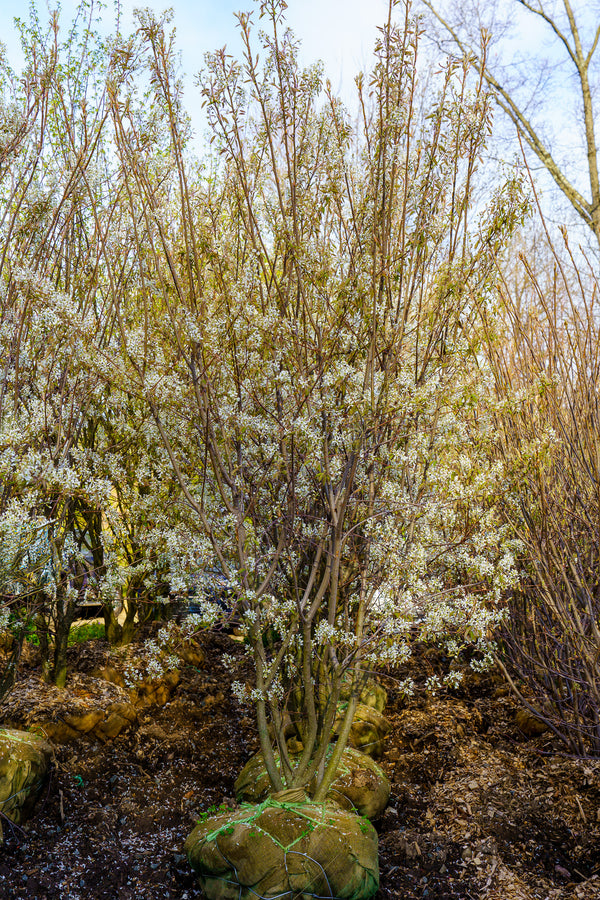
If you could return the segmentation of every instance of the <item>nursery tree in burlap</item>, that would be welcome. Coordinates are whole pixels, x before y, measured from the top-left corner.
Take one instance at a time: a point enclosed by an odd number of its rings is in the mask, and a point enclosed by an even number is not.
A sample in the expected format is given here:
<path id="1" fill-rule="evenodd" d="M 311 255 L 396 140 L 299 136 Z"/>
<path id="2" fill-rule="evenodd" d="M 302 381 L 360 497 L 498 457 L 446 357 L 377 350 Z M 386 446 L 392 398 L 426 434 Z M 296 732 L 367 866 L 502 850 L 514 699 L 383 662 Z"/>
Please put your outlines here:
<path id="1" fill-rule="evenodd" d="M 447 638 L 453 653 L 465 637 L 485 649 L 485 635 L 496 620 L 495 601 L 514 575 L 509 543 L 491 509 L 501 472 L 485 463 L 486 418 L 475 423 L 473 411 L 486 382 L 477 363 L 473 295 L 485 296 L 493 258 L 519 214 L 518 186 L 508 184 L 471 228 L 470 193 L 488 127 L 488 100 L 484 90 L 466 91 L 464 69 L 448 64 L 440 74 L 425 114 L 417 101 L 418 30 L 405 7 L 393 5 L 376 46 L 372 71 L 357 81 L 360 116 L 352 120 L 316 66 L 301 69 L 294 37 L 284 28 L 284 3 L 272 0 L 259 5 L 268 30 L 256 40 L 250 15 L 238 16 L 245 52 L 239 62 L 222 51 L 209 56 L 200 81 L 217 154 L 205 171 L 191 160 L 172 47 L 163 24 L 140 12 L 138 41 L 120 50 L 121 74 L 111 87 L 112 114 L 137 255 L 143 261 L 137 291 L 113 294 L 123 322 L 138 323 L 122 330 L 122 353 L 112 372 L 147 402 L 208 555 L 215 557 L 231 582 L 255 666 L 255 686 L 238 685 L 239 696 L 255 702 L 261 749 L 273 790 L 313 785 L 314 799 L 323 799 L 339 765 L 367 669 L 384 661 L 400 662 L 410 654 L 409 630 L 418 612 L 421 632 Z M 334 753 L 326 755 L 344 681 L 351 686 Z M 135 95 L 136 70 L 148 71 L 152 103 Z M 303 750 L 292 759 L 285 742 L 291 728 Z"/>

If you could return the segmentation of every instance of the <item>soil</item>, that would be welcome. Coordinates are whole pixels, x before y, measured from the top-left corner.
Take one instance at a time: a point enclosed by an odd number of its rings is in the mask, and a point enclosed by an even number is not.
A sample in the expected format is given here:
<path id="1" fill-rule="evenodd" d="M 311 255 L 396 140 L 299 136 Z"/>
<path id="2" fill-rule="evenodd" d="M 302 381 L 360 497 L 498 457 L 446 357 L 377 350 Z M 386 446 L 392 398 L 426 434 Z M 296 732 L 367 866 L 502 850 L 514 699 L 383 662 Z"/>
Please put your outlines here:
<path id="1" fill-rule="evenodd" d="M 496 676 L 471 674 L 460 689 L 428 695 L 418 687 L 428 673 L 444 669 L 444 660 L 425 650 L 417 652 L 409 673 L 418 686 L 414 696 L 406 701 L 398 686 L 407 672 L 387 673 L 383 679 L 389 695 L 386 713 L 392 723 L 381 762 L 393 785 L 390 804 L 378 823 L 381 879 L 376 900 L 595 900 L 600 897 L 600 761 L 571 759 L 562 753 L 558 741 L 546 733 L 529 738 L 515 723 L 518 706 Z M 179 684 L 168 704 L 139 710 L 137 725 L 105 743 L 93 737 L 55 745 L 55 762 L 50 780 L 32 820 L 23 828 L 4 823 L 5 843 L 0 852 L 0 899 L 10 900 L 191 900 L 202 896 L 181 847 L 201 814 L 223 803 L 233 806 L 233 784 L 239 771 L 258 746 L 251 709 L 239 705 L 230 691 L 231 680 L 249 678 L 241 647 L 224 634 L 204 636 L 205 663 L 201 669 L 183 667 Z M 70 649 L 70 670 L 89 676 L 107 662 L 108 646 L 98 639 Z M 31 652 L 20 675 L 22 683 L 40 683 L 35 654 Z M 222 653 L 235 656 L 240 662 L 234 674 L 223 664 Z M 18 726 L 19 711 L 11 703 L 10 724 Z M 29 709 L 21 709 L 21 724 L 28 722 Z"/>

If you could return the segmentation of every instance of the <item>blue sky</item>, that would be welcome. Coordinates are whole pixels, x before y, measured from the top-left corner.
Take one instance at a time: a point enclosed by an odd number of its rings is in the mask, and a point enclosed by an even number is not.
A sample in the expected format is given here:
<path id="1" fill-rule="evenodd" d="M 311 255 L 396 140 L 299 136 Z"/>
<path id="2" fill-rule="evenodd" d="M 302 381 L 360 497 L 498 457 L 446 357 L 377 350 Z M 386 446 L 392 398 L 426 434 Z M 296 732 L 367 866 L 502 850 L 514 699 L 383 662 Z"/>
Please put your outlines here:
<path id="1" fill-rule="evenodd" d="M 303 61 L 307 63 L 322 59 L 334 89 L 350 97 L 355 73 L 367 66 L 376 34 L 376 28 L 386 20 L 387 0 L 288 0 L 287 23 L 301 40 Z M 133 8 L 146 5 L 158 12 L 169 6 L 173 7 L 178 46 L 181 51 L 183 68 L 187 76 L 187 103 L 193 115 L 194 99 L 193 77 L 203 64 L 204 53 L 227 45 L 234 52 L 239 48 L 234 11 L 252 9 L 252 0 L 170 0 L 120 0 L 124 22 L 123 31 L 127 33 L 133 22 Z M 12 3 L 7 0 L 0 0 L 0 38 L 6 46 L 10 62 L 18 69 L 20 62 L 19 46 L 13 23 L 15 13 L 26 19 L 27 7 L 24 1 Z M 76 0 L 61 0 L 61 22 L 69 24 L 78 5 Z M 48 9 L 57 8 L 58 0 L 34 0 L 42 20 L 48 17 Z M 112 1 L 108 0 L 107 18 L 111 18 Z"/>
<path id="2" fill-rule="evenodd" d="M 355 98 L 353 80 L 356 73 L 369 67 L 377 29 L 387 18 L 387 0 L 288 0 L 287 21 L 302 43 L 301 60 L 306 64 L 322 59 L 335 92 L 339 93 L 350 108 L 354 108 Z M 204 53 L 226 45 L 236 56 L 240 47 L 234 15 L 235 10 L 247 10 L 253 8 L 252 0 L 171 0 L 186 86 L 185 102 L 195 128 L 200 150 L 206 126 L 194 77 L 203 64 Z M 584 180 L 580 187 L 586 192 L 585 167 L 577 128 L 570 122 L 563 126 L 561 121 L 573 112 L 575 126 L 581 124 L 577 104 L 569 90 L 572 86 L 572 71 L 561 69 L 552 92 L 536 95 L 535 85 L 530 89 L 536 98 L 549 96 L 550 108 L 545 125 L 554 123 L 555 139 L 554 148 L 567 171 Z M 497 11 L 509 18 L 513 25 L 512 41 L 508 44 L 509 54 L 515 53 L 514 65 L 520 70 L 519 56 L 541 47 L 548 53 L 548 32 L 535 17 L 524 13 L 516 0 L 498 0 Z M 6 45 L 9 59 L 16 69 L 20 68 L 19 41 L 12 22 L 16 13 L 26 18 L 29 0 L 0 0 L 0 39 Z M 122 32 L 127 33 L 133 25 L 133 8 L 139 6 L 149 6 L 158 14 L 169 4 L 169 0 L 103 0 L 108 7 L 107 20 L 112 21 L 112 4 L 119 2 L 123 18 Z M 61 19 L 65 27 L 72 21 L 79 0 L 61 0 Z M 33 0 L 42 20 L 49 18 L 49 10 L 57 6 L 60 0 Z M 590 0 L 576 0 L 577 15 L 584 17 Z M 510 159 L 517 146 L 509 141 L 500 153 Z M 416 12 L 423 8 L 415 1 L 412 9 Z M 438 0 L 453 6 L 457 0 Z M 484 3 L 480 8 L 487 12 L 491 7 Z M 513 132 L 509 126 L 506 133 L 512 138 Z M 550 194 L 559 199 L 553 186 Z M 533 160 L 534 168 L 539 168 L 537 161 Z M 428 51 L 422 46 L 421 54 Z M 587 44 L 589 36 L 585 27 Z"/>
<path id="3" fill-rule="evenodd" d="M 350 106 L 354 105 L 354 77 L 360 71 L 369 67 L 377 29 L 387 18 L 388 0 L 288 0 L 287 22 L 301 41 L 303 63 L 323 60 L 326 74 L 335 90 Z M 106 7 L 105 16 L 108 22 L 113 22 L 112 7 L 118 3 L 123 20 L 122 31 L 126 33 L 133 27 L 133 8 L 148 6 L 158 13 L 172 5 L 177 36 L 177 45 L 181 52 L 183 70 L 186 74 L 186 104 L 194 119 L 199 103 L 194 85 L 194 76 L 202 66 L 205 53 L 225 45 L 236 54 L 240 47 L 234 14 L 238 10 L 250 10 L 255 4 L 250 0 L 170 0 L 108 0 L 101 0 Z M 18 39 L 13 23 L 15 13 L 26 19 L 30 0 L 0 0 L 0 40 L 6 45 L 10 63 L 18 70 L 21 62 Z M 32 0 L 42 20 L 49 19 L 49 10 L 60 7 L 62 24 L 66 26 L 73 20 L 79 0 Z M 526 32 L 517 26 L 515 30 L 516 45 L 537 43 L 540 23 L 528 15 Z M 502 14 L 508 9 L 515 25 L 519 14 L 519 5 L 512 0 L 499 0 L 498 7 Z M 415 1 L 412 9 L 415 13 L 425 11 Z M 397 15 L 402 15 L 401 3 Z"/>

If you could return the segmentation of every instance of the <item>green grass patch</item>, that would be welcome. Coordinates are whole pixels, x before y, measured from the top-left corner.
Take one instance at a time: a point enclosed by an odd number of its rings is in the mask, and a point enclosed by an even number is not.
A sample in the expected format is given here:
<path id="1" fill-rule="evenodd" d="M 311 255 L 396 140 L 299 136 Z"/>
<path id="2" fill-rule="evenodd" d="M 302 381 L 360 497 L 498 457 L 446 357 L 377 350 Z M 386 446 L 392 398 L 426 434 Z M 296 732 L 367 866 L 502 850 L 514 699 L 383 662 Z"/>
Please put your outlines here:
<path id="1" fill-rule="evenodd" d="M 69 634 L 68 643 L 69 646 L 90 640 L 105 639 L 105 626 L 103 621 L 93 621 L 71 626 Z M 26 638 L 27 642 L 35 646 L 39 646 L 39 640 L 37 634 L 33 625 L 31 625 L 27 632 Z"/>
<path id="2" fill-rule="evenodd" d="M 70 630 L 68 642 L 71 645 L 90 640 L 103 639 L 105 636 L 105 627 L 104 622 L 93 622 L 72 626 Z"/>

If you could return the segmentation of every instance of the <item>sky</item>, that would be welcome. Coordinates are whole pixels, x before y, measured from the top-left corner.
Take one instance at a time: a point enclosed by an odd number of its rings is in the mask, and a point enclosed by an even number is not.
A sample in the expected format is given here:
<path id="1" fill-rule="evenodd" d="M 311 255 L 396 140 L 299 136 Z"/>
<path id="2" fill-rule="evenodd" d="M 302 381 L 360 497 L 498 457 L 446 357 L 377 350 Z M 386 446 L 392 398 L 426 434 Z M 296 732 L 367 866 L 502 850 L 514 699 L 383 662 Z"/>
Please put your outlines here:
<path id="1" fill-rule="evenodd" d="M 301 60 L 305 65 L 321 59 L 334 89 L 351 109 L 355 108 L 354 76 L 369 67 L 377 30 L 387 19 L 387 0 L 288 0 L 287 22 L 301 42 Z M 195 76 L 203 65 L 205 53 L 225 46 L 238 56 L 240 45 L 234 12 L 253 8 L 253 0 L 171 0 L 174 11 L 173 25 L 176 29 L 176 44 L 180 51 L 185 87 L 185 104 L 196 132 L 198 150 L 202 147 L 205 122 Z M 513 26 L 511 43 L 505 45 L 514 56 L 513 68 L 519 71 L 521 53 L 541 47 L 545 54 L 554 52 L 548 43 L 548 29 L 534 16 L 524 12 L 516 0 L 461 0 L 463 13 L 472 7 L 489 14 L 495 9 L 501 18 L 506 15 Z M 18 37 L 12 21 L 16 12 L 26 19 L 28 0 L 0 0 L 0 39 L 6 45 L 9 62 L 18 70 L 21 65 Z M 556 148 L 562 165 L 575 173 L 585 173 L 585 164 L 581 169 L 581 149 L 574 153 L 577 137 L 571 126 L 554 127 Z M 113 3 L 119 3 L 123 20 L 122 32 L 127 33 L 133 26 L 133 9 L 138 6 L 150 6 L 157 14 L 163 11 L 169 0 L 105 0 L 107 21 L 112 22 Z M 546 123 L 560 119 L 560 114 L 574 109 L 568 93 L 563 97 L 557 96 Z M 61 19 L 66 27 L 71 23 L 79 0 L 61 0 Z M 58 5 L 59 0 L 32 0 L 42 20 L 49 18 L 49 11 Z M 518 149 L 511 126 L 507 131 L 508 141 L 500 151 L 502 156 L 510 159 Z M 588 11 L 589 0 L 577 0 L 575 6 L 578 16 Z M 571 88 L 571 72 L 561 70 L 564 88 Z M 437 0 L 455 8 L 456 0 Z M 551 194 L 560 200 L 554 188 L 546 178 Z M 536 103 L 536 87 L 531 85 L 530 95 Z M 478 16 L 473 16 L 471 21 L 478 23 Z"/>
<path id="2" fill-rule="evenodd" d="M 302 44 L 301 57 L 305 65 L 323 59 L 326 73 L 335 91 L 350 99 L 353 91 L 353 80 L 358 71 L 367 67 L 378 28 L 387 18 L 387 0 L 288 0 L 287 21 Z M 122 32 L 127 33 L 133 25 L 133 9 L 140 6 L 149 7 L 158 13 L 170 6 L 174 9 L 173 25 L 176 29 L 177 45 L 181 52 L 182 68 L 186 76 L 186 104 L 193 118 L 197 99 L 194 76 L 202 66 L 205 53 L 226 46 L 235 53 L 240 47 L 234 12 L 252 10 L 252 0 L 170 0 L 120 0 L 123 19 Z M 22 62 L 17 35 L 13 23 L 16 12 L 25 19 L 27 6 L 22 0 L 23 10 L 18 9 L 21 4 L 0 0 L 0 39 L 6 45 L 9 61 L 17 70 Z M 61 21 L 69 25 L 78 6 L 77 0 L 61 0 Z M 49 17 L 48 10 L 58 7 L 58 0 L 33 0 L 42 20 Z M 112 0 L 108 1 L 106 16 L 111 20 Z"/>
<path id="3" fill-rule="evenodd" d="M 387 0 L 289 0 L 287 15 L 290 26 L 302 40 L 308 57 L 324 59 L 333 76 L 339 75 L 344 67 L 356 68 L 366 59 L 376 33 L 376 27 L 384 21 L 387 11 Z M 170 6 L 174 11 L 174 23 L 186 66 L 191 71 L 200 67 L 204 52 L 235 43 L 235 11 L 249 11 L 253 5 L 252 0 L 175 0 L 171 3 L 158 0 L 121 0 L 120 4 L 126 29 L 133 23 L 133 10 L 137 7 L 149 7 L 158 13 Z M 15 14 L 26 18 L 27 4 L 0 0 L 0 37 L 16 60 L 16 40 L 12 33 Z M 66 22 L 71 21 L 78 4 L 75 0 L 33 0 L 42 18 L 46 9 L 61 8 L 61 18 Z M 108 2 L 107 14 L 111 12 L 112 3 Z"/>
<path id="4" fill-rule="evenodd" d="M 321 59 L 334 89 L 350 107 L 354 107 L 354 78 L 358 72 L 369 67 L 377 30 L 387 19 L 388 0 L 288 0 L 287 23 L 301 41 L 301 60 L 306 65 Z M 241 47 L 234 12 L 251 10 L 256 4 L 251 0 L 170 0 L 105 0 L 93 0 L 95 9 L 101 2 L 106 8 L 104 15 L 108 23 L 113 23 L 113 6 L 119 5 L 122 18 L 122 33 L 128 33 L 134 26 L 134 8 L 147 5 L 158 14 L 170 5 L 174 11 L 173 24 L 176 29 L 176 44 L 180 51 L 186 87 L 186 105 L 193 119 L 201 117 L 199 96 L 195 84 L 195 76 L 203 64 L 205 53 L 226 46 L 236 55 Z M 22 63 L 17 32 L 13 24 L 15 13 L 26 19 L 29 1 L 36 7 L 42 21 L 49 19 L 50 10 L 60 7 L 60 19 L 65 28 L 72 22 L 80 0 L 0 0 L 0 40 L 6 45 L 9 61 L 18 70 Z M 514 26 L 515 47 L 517 54 L 521 45 L 531 45 L 539 39 L 540 22 L 528 14 L 525 29 L 518 20 L 520 6 L 513 0 L 494 0 L 501 18 L 508 11 Z M 414 1 L 413 12 L 423 12 L 425 8 Z M 484 0 L 480 9 L 489 10 L 492 6 Z M 444 2 L 453 4 L 456 0 L 438 0 L 443 7 Z M 397 15 L 403 15 L 400 3 Z M 468 4 L 479 0 L 464 0 Z M 259 21 L 255 10 L 254 21 Z"/>

